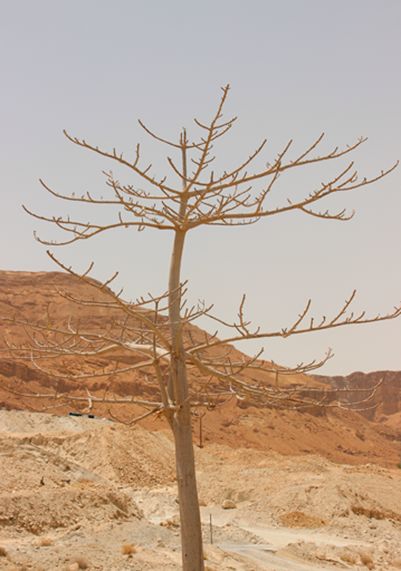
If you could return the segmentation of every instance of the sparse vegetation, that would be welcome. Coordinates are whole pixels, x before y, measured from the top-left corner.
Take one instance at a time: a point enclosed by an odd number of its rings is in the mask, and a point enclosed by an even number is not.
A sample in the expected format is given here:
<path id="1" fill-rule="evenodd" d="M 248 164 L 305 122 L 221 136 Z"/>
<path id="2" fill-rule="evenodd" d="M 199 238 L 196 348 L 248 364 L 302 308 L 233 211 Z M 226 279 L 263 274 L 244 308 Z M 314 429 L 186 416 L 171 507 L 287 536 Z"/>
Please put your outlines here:
<path id="1" fill-rule="evenodd" d="M 324 526 L 327 522 L 322 518 L 320 518 L 306 514 L 300 511 L 293 511 L 295 512 L 290 512 L 280 515 L 279 519 L 280 523 L 286 527 L 301 528 L 316 528 Z"/>
<path id="2" fill-rule="evenodd" d="M 134 545 L 130 543 L 125 543 L 124 545 L 123 543 L 121 550 L 123 555 L 131 556 L 136 553 L 137 553 L 137 547 Z"/>
<path id="3" fill-rule="evenodd" d="M 52 538 L 46 537 L 41 537 L 40 539 L 39 537 L 37 544 L 40 546 L 45 547 L 53 545 L 54 541 Z"/>
<path id="4" fill-rule="evenodd" d="M 367 567 L 370 570 L 374 569 L 374 562 L 372 556 L 369 552 L 365 551 L 359 553 L 361 563 Z"/>
<path id="5" fill-rule="evenodd" d="M 347 549 L 348 550 L 345 550 L 341 553 L 340 558 L 342 561 L 351 565 L 355 565 L 358 561 L 358 556 L 353 552 Z"/>
<path id="6" fill-rule="evenodd" d="M 72 565 L 75 565 L 77 570 L 85 570 L 89 568 L 89 564 L 86 558 L 82 556 L 77 556 L 79 557 L 74 558 Z"/>

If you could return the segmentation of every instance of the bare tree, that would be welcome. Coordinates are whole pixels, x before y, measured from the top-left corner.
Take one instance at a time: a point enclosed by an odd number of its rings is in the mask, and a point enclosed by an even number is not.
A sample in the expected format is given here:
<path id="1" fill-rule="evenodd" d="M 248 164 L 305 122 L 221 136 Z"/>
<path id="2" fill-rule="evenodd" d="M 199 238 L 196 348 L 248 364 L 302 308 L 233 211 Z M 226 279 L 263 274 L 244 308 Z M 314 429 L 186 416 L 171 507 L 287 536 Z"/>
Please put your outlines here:
<path id="1" fill-rule="evenodd" d="M 117 348 L 136 355 L 135 365 L 108 367 L 95 373 L 59 373 L 55 376 L 83 382 L 94 375 L 105 377 L 142 371 L 158 382 L 158 399 L 134 398 L 127 400 L 106 394 L 102 397 L 86 394 L 67 398 L 87 401 L 90 409 L 100 403 L 114 405 L 130 402 L 145 407 L 146 412 L 138 418 L 153 414 L 164 414 L 174 434 L 181 527 L 183 571 L 200 571 L 204 570 L 199 506 L 198 502 L 191 423 L 191 407 L 211 406 L 231 396 L 264 406 L 301 408 L 309 405 L 341 406 L 341 399 L 333 399 L 331 390 L 293 388 L 284 389 L 266 380 L 270 373 L 280 374 L 301 373 L 315 370 L 332 356 L 329 350 L 323 358 L 289 368 L 263 361 L 260 353 L 248 358 L 235 351 L 231 345 L 249 339 L 281 338 L 345 326 L 393 319 L 401 315 L 401 305 L 386 314 L 373 316 L 352 312 L 353 293 L 332 316 L 319 319 L 311 317 L 311 300 L 288 327 L 270 331 L 252 325 L 245 315 L 245 296 L 241 301 L 237 317 L 231 322 L 219 318 L 205 302 L 186 308 L 186 284 L 181 278 L 182 259 L 187 233 L 201 226 L 239 226 L 257 223 L 263 219 L 289 212 L 296 212 L 326 220 L 347 221 L 353 216 L 344 209 L 334 212 L 321 206 L 325 199 L 337 194 L 364 188 L 380 180 L 394 170 L 396 164 L 371 178 L 360 178 L 352 160 L 347 160 L 333 177 L 306 192 L 302 198 L 285 200 L 271 207 L 271 193 L 281 175 L 319 163 L 330 163 L 345 159 L 364 143 L 363 137 L 350 146 L 320 153 L 323 133 L 301 152 L 289 158 L 292 148 L 291 139 L 272 161 L 259 169 L 253 167 L 263 155 L 266 139 L 237 166 L 221 172 L 212 169 L 214 147 L 232 128 L 236 118 L 223 119 L 223 110 L 229 90 L 226 85 L 211 122 L 194 121 L 201 134 L 194 143 L 183 128 L 177 142 L 164 139 L 139 122 L 147 134 L 170 149 L 177 158 L 167 157 L 170 177 L 153 175 L 152 166 L 144 163 L 138 144 L 133 161 L 115 150 L 107 151 L 64 132 L 70 142 L 128 169 L 135 181 L 124 184 L 110 171 L 103 172 L 109 193 L 106 198 L 88 193 L 81 195 L 59 193 L 41 179 L 41 184 L 48 193 L 59 199 L 100 208 L 106 206 L 110 217 L 108 222 L 88 222 L 62 215 L 46 216 L 24 209 L 38 220 L 49 222 L 66 233 L 67 239 L 55 242 L 35 236 L 40 243 L 50 246 L 61 246 L 88 239 L 116 228 L 153 229 L 173 233 L 168 289 L 160 295 L 152 295 L 132 301 L 124 301 L 122 292 L 114 293 L 110 288 L 116 274 L 102 284 L 89 277 L 93 264 L 82 275 L 65 265 L 49 250 L 48 255 L 64 270 L 80 278 L 101 293 L 102 297 L 78 300 L 66 292 L 62 294 L 70 301 L 83 305 L 108 309 L 112 316 L 107 331 L 85 330 L 72 320 L 64 327 L 54 327 L 45 322 L 33 326 L 29 346 L 20 349 L 20 354 L 31 358 L 37 367 L 57 356 L 78 355 L 83 358 L 109 353 Z M 200 317 L 207 318 L 230 334 L 195 334 L 189 325 Z M 353 404 L 364 406 L 372 395 L 361 394 Z M 65 395 L 52 391 L 35 396 L 64 399 Z M 199 371 L 198 376 L 189 382 L 190 371 Z M 138 181 L 147 186 L 145 191 L 137 186 Z"/>

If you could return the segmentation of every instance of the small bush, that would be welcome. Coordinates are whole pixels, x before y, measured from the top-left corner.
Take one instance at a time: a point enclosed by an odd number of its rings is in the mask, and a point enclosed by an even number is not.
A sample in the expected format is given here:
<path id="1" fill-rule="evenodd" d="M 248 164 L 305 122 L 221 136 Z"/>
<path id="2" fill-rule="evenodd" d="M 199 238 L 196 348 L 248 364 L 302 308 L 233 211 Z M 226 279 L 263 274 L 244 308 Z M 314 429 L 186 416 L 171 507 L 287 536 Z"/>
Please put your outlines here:
<path id="1" fill-rule="evenodd" d="M 50 546 L 54 543 L 53 539 L 52 539 L 48 537 L 43 537 L 38 540 L 38 545 L 44 547 Z"/>
<path id="2" fill-rule="evenodd" d="M 82 569 L 84 570 L 89 568 L 89 564 L 85 558 L 80 556 L 75 558 L 73 563 L 71 567 L 74 566 L 78 569 Z"/>
<path id="3" fill-rule="evenodd" d="M 128 544 L 123 544 L 121 550 L 123 555 L 127 555 L 129 556 L 134 554 L 137 553 L 137 549 L 135 545 L 127 543 Z"/>
<path id="4" fill-rule="evenodd" d="M 8 554 L 5 548 L 1 546 L 0 547 L 0 557 L 7 557 Z"/>
<path id="5" fill-rule="evenodd" d="M 370 570 L 374 569 L 374 563 L 371 555 L 367 552 L 362 552 L 358 555 L 360 555 L 360 559 L 362 564 L 364 565 Z"/>
<path id="6" fill-rule="evenodd" d="M 341 554 L 340 559 L 344 562 L 353 565 L 355 565 L 356 564 L 358 560 L 357 555 L 356 555 L 350 551 L 345 551 Z"/>

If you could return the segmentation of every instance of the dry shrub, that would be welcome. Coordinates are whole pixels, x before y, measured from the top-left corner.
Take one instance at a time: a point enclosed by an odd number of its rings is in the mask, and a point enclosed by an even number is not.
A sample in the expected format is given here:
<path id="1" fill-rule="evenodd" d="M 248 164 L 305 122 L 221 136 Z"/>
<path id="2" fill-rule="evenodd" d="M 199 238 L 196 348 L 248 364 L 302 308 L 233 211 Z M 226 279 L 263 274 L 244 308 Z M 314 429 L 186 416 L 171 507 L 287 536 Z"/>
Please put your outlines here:
<path id="1" fill-rule="evenodd" d="M 81 556 L 75 558 L 73 564 L 70 566 L 73 570 L 74 568 L 74 564 L 76 569 L 82 569 L 84 570 L 89 568 L 89 564 L 85 558 Z"/>
<path id="2" fill-rule="evenodd" d="M 341 554 L 340 559 L 344 562 L 353 565 L 354 565 L 357 563 L 358 559 L 357 555 L 354 553 L 350 551 L 345 551 Z"/>
<path id="3" fill-rule="evenodd" d="M 395 514 L 389 513 L 391 512 L 386 513 L 378 509 L 374 508 L 365 507 L 360 505 L 352 505 L 351 508 L 352 512 L 357 515 L 363 515 L 371 519 L 383 520 L 390 517 Z"/>
<path id="4" fill-rule="evenodd" d="M 401 522 L 401 516 L 397 513 L 390 510 L 385 510 L 385 511 L 375 508 L 369 508 L 359 505 L 352 505 L 351 508 L 352 512 L 358 515 L 363 515 L 371 519 L 384 520 L 382 519 L 393 520 L 396 522 Z"/>
<path id="5" fill-rule="evenodd" d="M 123 555 L 127 555 L 129 556 L 134 554 L 137 553 L 137 549 L 135 545 L 128 543 L 124 544 L 123 543 L 121 550 Z"/>
<path id="6" fill-rule="evenodd" d="M 367 552 L 360 552 L 360 559 L 362 564 L 366 566 L 369 570 L 374 569 L 374 563 L 371 554 Z"/>
<path id="7" fill-rule="evenodd" d="M 159 525 L 168 529 L 175 529 L 179 528 L 180 524 L 180 520 L 178 516 L 173 516 L 172 518 L 162 521 L 161 521 Z"/>
<path id="8" fill-rule="evenodd" d="M 54 542 L 53 539 L 52 539 L 48 537 L 41 537 L 40 539 L 39 537 L 37 544 L 40 546 L 45 547 L 53 545 Z"/>
<path id="9" fill-rule="evenodd" d="M 8 554 L 5 548 L 1 546 L 0 547 L 0 557 L 7 557 Z"/>
<path id="10" fill-rule="evenodd" d="M 87 478 L 81 477 L 82 478 L 78 478 L 77 483 L 78 485 L 83 486 L 93 486 L 94 484 L 93 480 L 91 480 Z"/>
<path id="11" fill-rule="evenodd" d="M 279 518 L 281 524 L 287 527 L 294 528 L 315 528 L 320 527 L 326 525 L 326 521 L 324 519 L 311 515 L 306 514 L 301 511 L 293 511 L 281 515 Z"/>

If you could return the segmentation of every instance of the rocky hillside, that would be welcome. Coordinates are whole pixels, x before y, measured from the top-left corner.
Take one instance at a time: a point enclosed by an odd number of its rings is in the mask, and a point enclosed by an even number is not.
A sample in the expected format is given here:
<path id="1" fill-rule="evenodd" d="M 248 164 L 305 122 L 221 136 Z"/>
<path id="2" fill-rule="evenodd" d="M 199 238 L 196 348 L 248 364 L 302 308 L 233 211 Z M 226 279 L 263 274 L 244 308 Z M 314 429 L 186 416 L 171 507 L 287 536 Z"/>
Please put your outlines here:
<path id="1" fill-rule="evenodd" d="M 377 390 L 375 390 L 370 403 L 371 406 L 360 411 L 362 415 L 369 419 L 401 428 L 401 371 L 377 371 L 368 373 L 355 372 L 347 376 L 315 376 L 318 380 L 326 382 L 336 388 L 352 387 L 358 389 L 370 388 L 373 390 L 377 385 Z"/>
<path id="2" fill-rule="evenodd" d="M 16 317 L 31 323 L 50 324 L 54 327 L 67 326 L 69 319 L 89 331 L 105 331 L 121 317 L 116 310 L 107 308 L 100 303 L 96 307 L 79 305 L 59 294 L 66 291 L 73 298 L 89 299 L 101 302 L 105 300 L 105 294 L 67 274 L 60 273 L 0 272 L 0 406 L 9 409 L 47 410 L 64 415 L 71 410 L 72 403 L 67 405 L 54 398 L 35 399 L 33 393 L 64 393 L 72 396 L 85 394 L 87 386 L 94 396 L 155 398 L 157 386 L 151 375 L 135 370 L 125 374 L 113 375 L 113 368 L 134 364 L 137 356 L 119 349 L 82 359 L 63 356 L 56 359 L 41 359 L 36 365 L 28 360 L 19 360 L 14 354 L 7 351 L 3 339 L 18 344 L 27 342 L 27 327 L 9 322 L 9 318 Z M 389 421 L 398 415 L 398 406 L 388 407 L 397 400 L 389 394 L 378 407 L 378 413 L 368 419 L 351 410 L 328 407 L 318 407 L 302 410 L 276 410 L 272 408 L 255 408 L 235 399 L 229 400 L 212 411 L 207 411 L 201 422 L 199 415 L 194 415 L 194 428 L 196 441 L 224 443 L 236 447 L 239 441 L 245 446 L 268 451 L 272 450 L 286 454 L 307 454 L 316 452 L 336 461 L 355 463 L 373 462 L 395 466 L 399 461 L 401 445 L 401 423 Z M 321 377 L 291 376 L 279 380 L 283 387 L 302 385 L 307 390 L 316 389 L 320 390 L 330 382 L 341 388 L 346 380 Z M 97 407 L 94 413 L 100 416 L 128 421 L 145 410 L 133 405 L 112 406 L 104 404 Z M 66 371 L 85 374 L 85 379 L 80 383 L 58 376 Z M 266 371 L 258 371 L 258 381 L 271 385 L 275 383 L 275 376 Z M 163 419 L 158 417 L 145 420 L 145 425 L 158 429 L 166 429 Z M 206 333 L 192 326 L 189 334 L 195 339 L 204 339 Z M 190 377 L 193 386 L 201 385 L 204 380 L 199 373 L 193 372 Z M 241 358 L 241 353 L 232 347 L 225 347 L 231 358 Z M 383 397 L 392 385 L 384 384 L 381 393 L 377 392 L 375 398 Z M 92 376 L 94 371 L 107 370 L 110 374 L 100 377 Z M 386 425 L 368 421 L 383 420 L 385 415 Z M 397 382 L 395 378 L 393 390 L 394 396 Z M 80 409 L 77 403 L 73 409 Z"/>

